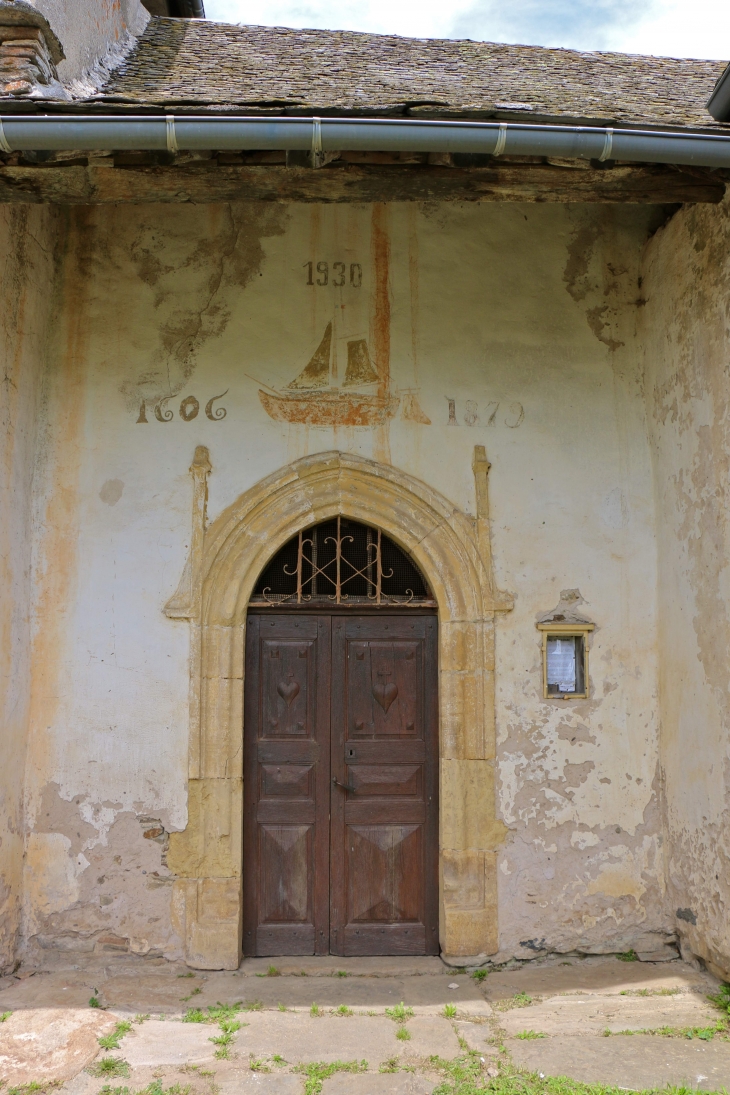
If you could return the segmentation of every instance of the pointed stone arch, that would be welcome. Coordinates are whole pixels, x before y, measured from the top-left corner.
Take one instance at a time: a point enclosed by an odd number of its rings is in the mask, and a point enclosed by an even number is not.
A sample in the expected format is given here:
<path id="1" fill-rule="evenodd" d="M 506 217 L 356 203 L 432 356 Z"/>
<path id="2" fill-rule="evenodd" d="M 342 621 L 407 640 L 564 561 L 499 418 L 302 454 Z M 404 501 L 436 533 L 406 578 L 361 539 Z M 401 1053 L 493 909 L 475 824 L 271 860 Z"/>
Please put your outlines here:
<path id="1" fill-rule="evenodd" d="M 236 969 L 240 961 L 242 889 L 242 751 L 244 640 L 247 606 L 256 578 L 279 548 L 300 530 L 339 514 L 380 528 L 415 559 L 439 604 L 440 814 L 440 937 L 443 953 L 461 957 L 497 951 L 496 850 L 507 832 L 495 812 L 494 767 L 494 614 L 512 608 L 511 599 L 494 589 L 488 519 L 488 464 L 483 447 L 476 446 L 474 464 L 477 516 L 472 519 L 431 488 L 402 471 L 350 454 L 334 452 L 305 457 L 248 489 L 206 529 L 207 474 L 211 471 L 207 450 L 198 448 L 191 469 L 194 481 L 193 528 L 190 556 L 177 592 L 164 609 L 169 617 L 189 620 L 191 628 L 188 828 L 171 836 L 168 863 L 175 876 L 172 905 L 189 964 L 200 969 Z"/>

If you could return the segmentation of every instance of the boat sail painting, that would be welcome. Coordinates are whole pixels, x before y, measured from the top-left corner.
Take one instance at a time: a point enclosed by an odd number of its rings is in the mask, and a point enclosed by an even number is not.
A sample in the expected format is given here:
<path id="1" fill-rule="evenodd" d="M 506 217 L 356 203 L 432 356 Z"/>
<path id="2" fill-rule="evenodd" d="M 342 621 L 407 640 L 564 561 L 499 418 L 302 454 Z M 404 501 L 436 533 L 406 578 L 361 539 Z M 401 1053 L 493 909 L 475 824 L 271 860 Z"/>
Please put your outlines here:
<path id="1" fill-rule="evenodd" d="M 329 321 L 319 345 L 306 365 L 284 389 L 269 392 L 259 389 L 261 403 L 271 418 L 278 421 L 315 426 L 380 426 L 395 415 L 401 400 L 390 393 L 389 384 L 384 384 L 371 360 L 366 338 L 355 338 L 346 340 L 347 362 L 342 384 L 338 386 L 333 341 L 333 323 Z"/>

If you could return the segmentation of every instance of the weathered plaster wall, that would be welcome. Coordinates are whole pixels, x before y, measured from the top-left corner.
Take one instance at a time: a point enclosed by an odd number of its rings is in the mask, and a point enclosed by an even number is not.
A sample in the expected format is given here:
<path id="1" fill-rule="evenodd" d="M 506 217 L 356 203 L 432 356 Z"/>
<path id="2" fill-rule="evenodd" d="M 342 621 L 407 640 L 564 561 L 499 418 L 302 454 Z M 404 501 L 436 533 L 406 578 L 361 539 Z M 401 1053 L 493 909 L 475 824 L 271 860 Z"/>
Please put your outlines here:
<path id="1" fill-rule="evenodd" d="M 165 860 L 166 833 L 185 828 L 188 727 L 188 632 L 161 612 L 179 581 L 189 545 L 191 488 L 188 470 L 196 444 L 209 447 L 211 519 L 262 478 L 307 454 L 341 449 L 395 465 L 474 515 L 473 445 L 485 445 L 490 459 L 493 548 L 499 586 L 516 594 L 516 610 L 497 621 L 499 807 L 510 832 L 499 859 L 500 953 L 528 957 L 545 949 L 652 950 L 666 932 L 659 806 L 653 502 L 636 333 L 638 265 L 654 212 L 637 208 L 502 205 L 459 207 L 129 207 L 78 211 L 61 283 L 57 355 L 47 375 L 43 457 L 38 469 L 36 567 L 37 596 L 31 752 L 29 758 L 28 937 L 46 944 L 126 946 L 143 953 L 179 954 Z M 312 400 L 308 425 L 282 421 L 273 401 L 304 367 L 332 321 L 339 384 L 348 339 L 367 340 L 387 414 L 365 426 L 355 412 L 339 426 L 327 425 L 323 400 Z M 569 588 L 581 589 L 581 611 L 597 624 L 591 643 L 591 697 L 585 701 L 542 700 L 538 618 Z"/>
<path id="2" fill-rule="evenodd" d="M 20 920 L 23 848 L 23 821 L 22 794 L 30 693 L 31 533 L 31 491 L 41 382 L 48 334 L 49 308 L 52 296 L 56 218 L 52 209 L 7 206 L 0 208 L 0 368 L 0 740 L 2 744 L 2 764 L 0 768 L 0 970 L 12 966 Z"/>
<path id="3" fill-rule="evenodd" d="M 665 782 L 668 892 L 672 912 L 687 949 L 715 964 L 726 976 L 730 970 L 730 932 L 727 921 L 729 836 L 728 798 L 730 790 L 730 594 L 728 502 L 730 463 L 730 388 L 727 383 L 730 346 L 730 206 L 727 201 L 718 207 L 684 207 L 650 243 L 643 272 L 643 335 L 647 356 L 646 389 L 656 484 L 661 675 L 662 761 Z"/>

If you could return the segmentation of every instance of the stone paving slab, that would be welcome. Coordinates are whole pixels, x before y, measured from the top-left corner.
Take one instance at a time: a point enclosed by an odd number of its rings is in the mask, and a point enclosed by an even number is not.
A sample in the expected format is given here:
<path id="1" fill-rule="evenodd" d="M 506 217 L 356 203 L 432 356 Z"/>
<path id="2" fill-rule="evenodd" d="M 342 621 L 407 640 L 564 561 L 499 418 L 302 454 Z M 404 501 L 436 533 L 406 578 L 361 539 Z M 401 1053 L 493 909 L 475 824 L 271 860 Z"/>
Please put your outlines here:
<path id="1" fill-rule="evenodd" d="M 405 1042 L 396 1038 L 397 1024 L 386 1018 L 353 1015 L 348 1017 L 327 1016 L 316 1018 L 301 1013 L 255 1012 L 241 1017 L 245 1024 L 236 1036 L 234 1048 L 238 1056 L 272 1057 L 277 1053 L 290 1064 L 314 1062 L 366 1060 L 371 1069 L 377 1068 L 392 1057 L 424 1057 L 434 1054 L 453 1058 L 460 1052 L 458 1041 L 448 1020 L 416 1015 L 407 1025 L 411 1038 Z"/>
<path id="2" fill-rule="evenodd" d="M 339 1073 L 324 1081 L 321 1095 L 430 1095 L 439 1080 L 434 1078 L 407 1072 L 388 1074 L 351 1074 Z"/>
<path id="3" fill-rule="evenodd" d="M 402 1047 L 402 1055 L 406 1057 L 426 1058 L 432 1055 L 451 1060 L 462 1052 L 451 1022 L 444 1019 L 422 1015 L 417 1015 L 406 1023 L 407 1031 L 411 1034 L 411 1041 L 402 1042 L 397 1039 L 394 1031 L 392 1038 L 396 1046 Z"/>
<path id="4" fill-rule="evenodd" d="M 331 956 L 320 956 L 257 958 L 245 958 L 238 972 L 239 976 L 254 976 L 265 973 L 273 965 L 283 975 L 300 976 L 303 972 L 308 976 L 330 976 L 344 970 L 350 976 L 378 977 L 383 976 L 392 977 L 430 975 L 443 975 L 448 971 L 440 958 L 434 956 L 416 957 L 400 957 L 382 956 L 350 958 Z"/>
<path id="5" fill-rule="evenodd" d="M 718 982 L 709 974 L 700 973 L 679 960 L 654 964 L 622 961 L 613 957 L 597 958 L 554 960 L 521 968 L 490 973 L 484 983 L 485 996 L 489 1000 L 496 1001 L 509 998 L 519 992 L 526 992 L 531 995 L 549 995 L 563 993 L 620 993 L 624 991 L 675 989 L 686 991 L 696 990 L 706 993 L 716 991 Z"/>
<path id="6" fill-rule="evenodd" d="M 84 972 L 54 973 L 40 972 L 29 978 L 17 982 L 0 992 L 0 1010 L 14 1010 L 39 1007 L 88 1008 L 88 1001 L 104 979 L 103 973 L 95 978 Z"/>
<path id="7" fill-rule="evenodd" d="M 260 1002 L 266 1007 L 276 1008 L 282 1002 L 288 1007 L 308 1010 L 313 1001 L 324 1007 L 334 1008 L 343 1004 L 361 1010 L 379 1010 L 402 1001 L 420 1012 L 434 1014 L 441 1012 L 446 1003 L 455 1002 L 461 1012 L 486 1016 L 492 1012 L 476 982 L 468 976 L 448 974 L 393 977 L 281 976 L 241 976 L 237 973 L 194 973 L 192 978 L 175 966 L 161 969 L 110 969 L 108 977 L 104 970 L 73 972 L 39 973 L 0 992 L 0 1007 L 4 1010 L 39 1007 L 86 1007 L 96 988 L 103 1006 L 128 1013 L 181 1015 L 190 1007 L 206 1007 L 215 1003 Z"/>
<path id="8" fill-rule="evenodd" d="M 525 1030 L 561 1035 L 612 1032 L 624 1030 L 649 1030 L 666 1026 L 678 1028 L 713 1025 L 720 1014 L 708 1003 L 695 995 L 660 997 L 610 996 L 578 995 L 556 997 L 525 1007 L 515 1008 L 499 1015 L 499 1024 L 509 1036 Z"/>
<path id="9" fill-rule="evenodd" d="M 459 1035 L 466 1043 L 469 1049 L 476 1051 L 485 1057 L 499 1055 L 497 1047 L 489 1044 L 489 1040 L 492 1036 L 492 1030 L 489 1024 L 456 1021 L 454 1025 Z"/>
<path id="10" fill-rule="evenodd" d="M 343 1004 L 359 1010 L 381 1010 L 402 1002 L 422 1014 L 439 1014 L 447 1003 L 455 1003 L 460 1012 L 485 1016 L 491 1014 L 491 1008 L 474 980 L 464 975 L 419 976 L 398 978 L 332 977 L 269 977 L 240 979 L 223 974 L 210 974 L 205 981 L 178 981 L 183 986 L 200 986 L 203 991 L 181 1007 L 206 1006 L 221 1002 L 228 1003 L 240 1000 L 246 1002 L 260 1001 L 265 1007 L 276 1007 L 282 1002 L 289 1008 L 308 1010 L 313 1002 L 322 1007 L 334 1008 Z M 114 988 L 110 984 L 105 990 L 105 999 L 115 1000 Z M 191 991 L 189 987 L 179 994 L 186 995 Z"/>
<path id="11" fill-rule="evenodd" d="M 180 1014 L 187 1008 L 194 1005 L 198 994 L 192 998 L 192 1003 L 183 999 L 191 994 L 194 989 L 205 985 L 205 980 L 198 977 L 190 978 L 167 972 L 163 974 L 157 971 L 140 971 L 139 973 L 114 975 L 105 980 L 101 990 L 101 998 L 106 1006 L 144 1014 Z M 232 1002 L 227 999 L 221 1002 Z"/>
<path id="12" fill-rule="evenodd" d="M 71 1078 L 92 1061 L 99 1052 L 98 1037 L 110 1031 L 115 1025 L 113 1018 L 96 1009 L 75 1009 L 65 1010 L 40 1008 L 30 1011 L 21 1009 L 12 1014 L 0 1027 L 0 1080 L 13 1087 L 36 1081 L 64 1081 Z"/>
<path id="13" fill-rule="evenodd" d="M 215 1084 L 217 1092 L 221 1095 L 302 1095 L 304 1084 L 303 1077 L 289 1073 L 264 1073 L 248 1071 L 232 1070 L 228 1073 L 222 1072 L 216 1072 Z"/>
<path id="14" fill-rule="evenodd" d="M 706 1091 L 730 1088 L 730 1043 L 716 1040 L 709 1042 L 692 1039 L 638 1035 L 610 1038 L 591 1036 L 579 1038 L 567 1036 L 520 1042 L 510 1042 L 509 1047 L 514 1063 L 530 1070 L 552 1076 L 565 1076 L 577 1081 L 610 1085 L 636 1090 L 683 1084 Z"/>
<path id="15" fill-rule="evenodd" d="M 120 1042 L 120 1049 L 109 1053 L 114 1056 L 120 1056 L 134 1067 L 163 1065 L 194 1064 L 213 1061 L 216 1047 L 209 1039 L 221 1033 L 217 1024 L 198 1024 L 156 1020 L 152 1019 L 133 1027 Z"/>

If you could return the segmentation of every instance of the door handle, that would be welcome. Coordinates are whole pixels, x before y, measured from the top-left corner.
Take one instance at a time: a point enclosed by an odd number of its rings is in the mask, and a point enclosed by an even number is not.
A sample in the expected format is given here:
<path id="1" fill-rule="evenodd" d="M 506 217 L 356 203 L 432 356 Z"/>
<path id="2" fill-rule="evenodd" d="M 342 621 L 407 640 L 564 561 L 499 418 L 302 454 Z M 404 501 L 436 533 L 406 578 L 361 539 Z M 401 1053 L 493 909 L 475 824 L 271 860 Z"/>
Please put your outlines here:
<path id="1" fill-rule="evenodd" d="M 352 785 L 340 783 L 334 776 L 332 779 L 332 783 L 341 789 L 352 793 L 356 793 L 356 788 Z"/>

